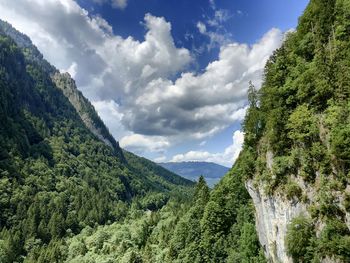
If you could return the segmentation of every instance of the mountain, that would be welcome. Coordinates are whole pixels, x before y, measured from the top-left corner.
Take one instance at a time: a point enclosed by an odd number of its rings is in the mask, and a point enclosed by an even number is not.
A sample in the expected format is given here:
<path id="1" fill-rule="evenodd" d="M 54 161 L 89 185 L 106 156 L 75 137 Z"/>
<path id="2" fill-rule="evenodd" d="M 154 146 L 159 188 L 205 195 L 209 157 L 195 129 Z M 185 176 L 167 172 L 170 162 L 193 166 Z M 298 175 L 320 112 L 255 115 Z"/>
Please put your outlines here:
<path id="1" fill-rule="evenodd" d="M 16 43 L 25 53 L 27 60 L 40 66 L 41 69 L 49 75 L 57 88 L 61 89 L 65 97 L 67 97 L 69 101 L 73 106 L 86 126 L 92 133 L 109 146 L 114 149 L 115 153 L 118 154 L 121 159 L 123 159 L 122 151 L 119 146 L 102 121 L 91 104 L 82 94 L 77 88 L 75 82 L 67 72 L 62 74 L 45 60 L 42 55 L 27 36 L 19 32 L 6 22 L 0 20 L 0 27 L 5 34 L 13 39 Z"/>
<path id="2" fill-rule="evenodd" d="M 96 137 L 114 150 L 121 160 L 125 160 L 121 150 L 118 143 L 111 134 L 100 118 L 91 104 L 83 95 L 77 88 L 74 80 L 70 77 L 69 73 L 61 73 L 55 72 L 51 77 L 53 81 L 57 88 L 61 89 L 65 97 L 67 97 L 69 101 L 73 106 L 78 114 L 85 125 Z"/>
<path id="3" fill-rule="evenodd" d="M 0 163 L 0 262 L 165 262 L 169 263 L 210 262 L 350 262 L 350 35 L 350 0 L 311 0 L 299 22 L 297 30 L 288 33 L 283 44 L 270 58 L 266 65 L 262 86 L 259 90 L 247 82 L 249 107 L 243 123 L 244 137 L 243 148 L 235 164 L 211 191 L 201 176 L 194 188 L 192 183 L 145 159 L 111 146 L 94 133 L 82 119 L 79 109 L 73 100 L 53 80 L 52 67 L 40 57 L 32 46 L 14 41 L 20 34 L 16 32 L 13 37 L 1 32 L 0 39 Z"/>
<path id="4" fill-rule="evenodd" d="M 199 176 L 202 175 L 210 186 L 214 186 L 229 170 L 229 168 L 215 163 L 209 162 L 170 162 L 166 163 L 158 163 L 163 167 L 181 176 L 193 181 L 198 181 Z"/>
<path id="5" fill-rule="evenodd" d="M 101 120 L 90 103 L 77 89 L 74 82 L 68 74 L 62 74 L 45 60 L 29 38 L 14 29 L 8 23 L 1 21 L 0 26 L 0 214 L 0 262 L 62 262 L 65 256 L 61 250 L 65 238 L 78 234 L 82 229 L 95 227 L 123 220 L 128 216 L 141 214 L 145 211 L 156 211 L 173 200 L 186 200 L 192 193 L 193 182 L 174 174 L 150 161 L 132 154 L 121 149 Z"/>

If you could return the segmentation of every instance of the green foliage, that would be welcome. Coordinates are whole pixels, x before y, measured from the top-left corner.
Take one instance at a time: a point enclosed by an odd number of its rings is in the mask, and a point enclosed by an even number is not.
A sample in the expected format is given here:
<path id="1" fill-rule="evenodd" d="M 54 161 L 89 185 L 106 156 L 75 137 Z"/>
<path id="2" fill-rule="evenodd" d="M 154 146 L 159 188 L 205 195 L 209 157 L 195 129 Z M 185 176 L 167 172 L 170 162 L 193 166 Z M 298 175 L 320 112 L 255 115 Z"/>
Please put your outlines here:
<path id="1" fill-rule="evenodd" d="M 295 217 L 289 225 L 287 231 L 286 240 L 286 245 L 287 253 L 293 258 L 295 262 L 305 262 L 307 256 L 308 248 L 311 243 L 311 239 L 314 235 L 313 230 L 313 226 L 307 218 L 303 217 Z"/>
<path id="2" fill-rule="evenodd" d="M 344 262 L 349 262 L 350 258 L 350 231 L 348 227 L 347 227 L 345 223 L 338 219 L 333 219 L 328 221 L 326 225 L 322 231 L 320 237 L 318 244 L 318 253 L 322 256 L 336 257 Z"/>
<path id="3" fill-rule="evenodd" d="M 165 262 L 264 262 L 264 257 L 261 251 L 255 230 L 254 223 L 253 208 L 248 194 L 243 181 L 243 176 L 241 167 L 245 160 L 240 157 L 236 165 L 210 193 L 203 177 L 200 177 L 199 181 L 196 186 L 194 198 L 191 208 L 183 211 L 184 214 L 180 218 L 171 237 Z"/>
<path id="4" fill-rule="evenodd" d="M 346 193 L 344 199 L 344 206 L 347 212 L 349 212 L 350 210 L 350 194 L 348 193 Z"/>
<path id="5" fill-rule="evenodd" d="M 240 156 L 246 159 L 240 163 L 244 175 L 263 188 L 267 194 L 273 195 L 277 192 L 294 201 L 307 201 L 312 219 L 319 231 L 325 225 L 325 233 L 332 227 L 336 233 L 334 237 L 324 234 L 320 242 L 316 239 L 311 222 L 297 222 L 303 229 L 297 232 L 293 221 L 290 227 L 287 241 L 289 253 L 293 256 L 296 262 L 318 262 L 327 257 L 332 260 L 337 258 L 347 263 L 349 233 L 344 229 L 345 213 L 349 211 L 346 190 L 349 184 L 350 166 L 350 76 L 350 37 L 348 33 L 350 29 L 350 5 L 348 0 L 311 0 L 302 17 L 295 32 L 289 33 L 281 47 L 275 51 L 266 64 L 263 84 L 257 95 L 250 86 L 249 93 L 250 108 L 244 122 L 245 142 Z"/>
<path id="6" fill-rule="evenodd" d="M 141 202 L 141 207 L 145 209 L 147 209 L 153 211 L 159 210 L 162 207 L 167 203 L 169 197 L 166 195 L 162 193 L 150 193 L 143 198 Z"/>
<path id="7" fill-rule="evenodd" d="M 243 127 L 245 134 L 245 144 L 251 146 L 255 144 L 261 136 L 261 132 L 263 128 L 263 122 L 260 111 L 259 110 L 259 96 L 257 91 L 252 83 L 253 82 L 249 82 L 248 93 L 248 97 L 249 107 L 247 112 L 246 117 L 243 123 Z"/>
<path id="8" fill-rule="evenodd" d="M 305 104 L 304 104 L 297 107 L 290 116 L 287 125 L 286 125 L 289 130 L 288 135 L 289 137 L 294 143 L 304 145 L 310 145 L 312 141 L 317 140 L 318 130 L 317 124 L 314 113 L 309 110 Z"/>
<path id="9" fill-rule="evenodd" d="M 317 262 L 326 257 L 350 262 L 350 233 L 344 222 L 344 208 L 348 210 L 348 196 L 342 194 L 349 183 L 350 167 L 350 74 L 350 5 L 348 0 L 312 0 L 300 20 L 296 31 L 288 35 L 281 48 L 275 51 L 266 65 L 263 85 L 258 92 L 251 82 L 248 88 L 249 108 L 243 124 L 245 139 L 243 149 L 234 167 L 211 192 L 202 176 L 192 192 L 191 182 L 173 174 L 151 162 L 120 149 L 87 100 L 82 99 L 83 103 L 73 106 L 68 96 L 71 92 L 83 98 L 79 92 L 67 89 L 74 86 L 71 79 L 60 75 L 53 80 L 51 76 L 59 73 L 45 61 L 28 39 L 3 22 L 0 36 L 0 157 L 0 262 L 221 262 L 265 262 L 254 227 L 253 207 L 243 181 L 249 179 L 262 180 L 269 194 L 283 190 L 287 198 L 300 200 L 305 194 L 293 178 L 298 179 L 308 187 L 313 188 L 316 194 L 310 210 L 313 221 L 303 217 L 295 218 L 289 226 L 286 241 L 288 253 L 298 262 Z M 113 147 L 109 147 L 97 139 L 80 119 L 85 113 L 106 138 L 112 141 Z M 324 223 L 319 240 L 315 237 L 314 224 Z M 19 48 L 3 31 L 22 44 Z M 344 207 L 340 206 L 338 200 L 344 200 Z"/>
<path id="10" fill-rule="evenodd" d="M 296 199 L 300 200 L 302 196 L 302 190 L 298 184 L 290 180 L 290 182 L 289 180 L 285 186 L 284 184 L 284 189 L 286 197 L 290 200 L 292 200 L 294 198 L 298 198 Z"/>

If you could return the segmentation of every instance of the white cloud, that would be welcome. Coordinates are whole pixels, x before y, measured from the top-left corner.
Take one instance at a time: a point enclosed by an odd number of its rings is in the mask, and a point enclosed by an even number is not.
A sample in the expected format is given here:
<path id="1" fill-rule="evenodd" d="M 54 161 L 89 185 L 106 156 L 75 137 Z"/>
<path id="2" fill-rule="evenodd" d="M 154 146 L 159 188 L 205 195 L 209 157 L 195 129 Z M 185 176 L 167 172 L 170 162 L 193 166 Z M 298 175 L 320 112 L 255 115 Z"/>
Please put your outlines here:
<path id="1" fill-rule="evenodd" d="M 113 28 L 109 25 L 107 21 L 100 16 L 99 15 L 95 15 L 97 16 L 94 16 L 94 20 L 96 24 L 97 24 L 99 28 L 103 30 L 108 34 L 112 35 L 113 33 Z"/>
<path id="2" fill-rule="evenodd" d="M 67 70 L 61 70 L 61 73 L 68 72 L 72 78 L 76 78 L 75 77 L 77 73 L 77 66 L 78 66 L 76 62 L 72 62 L 72 63 Z"/>
<path id="3" fill-rule="evenodd" d="M 170 145 L 166 138 L 159 136 L 146 136 L 138 134 L 134 134 L 123 137 L 120 141 L 120 146 L 132 151 L 137 152 L 143 152 L 146 150 L 153 152 L 158 152 L 160 153 L 164 151 L 164 149 L 168 148 Z"/>
<path id="4" fill-rule="evenodd" d="M 186 153 L 182 154 L 175 155 L 171 160 L 171 162 L 195 161 L 201 161 L 212 162 L 220 164 L 226 166 L 231 167 L 237 159 L 242 148 L 243 143 L 244 139 L 244 133 L 238 130 L 233 133 L 232 141 L 233 140 L 232 144 L 225 149 L 223 153 L 211 153 L 207 151 L 190 151 Z"/>
<path id="5" fill-rule="evenodd" d="M 197 21 L 197 27 L 199 31 L 201 34 L 205 34 L 206 32 L 206 25 L 203 23 L 199 21 L 198 23 Z"/>
<path id="6" fill-rule="evenodd" d="M 72 0 L 49 1 L 37 0 L 30 1 L 26 0 L 10 1 L 0 0 L 1 18 L 11 23 L 15 27 L 29 36 L 42 53 L 46 59 L 60 69 L 68 69 L 74 60 L 77 65 L 76 80 L 79 87 L 91 100 L 112 98 L 116 99 L 126 93 L 131 92 L 135 93 L 148 82 L 150 77 L 154 78 L 171 76 L 181 70 L 190 63 L 192 59 L 188 50 L 176 47 L 170 33 L 171 25 L 162 18 L 153 16 L 149 14 L 145 15 L 145 26 L 147 30 L 145 41 L 141 42 L 129 37 L 125 39 L 119 36 L 112 35 L 112 27 L 100 16 L 89 17 L 87 11 L 81 8 Z"/>
<path id="7" fill-rule="evenodd" d="M 249 79 L 258 87 L 261 83 L 263 68 L 272 51 L 280 45 L 283 35 L 278 29 L 272 29 L 258 42 L 252 46 L 236 43 L 232 43 L 222 47 L 218 59 L 210 63 L 202 74 L 184 73 L 174 81 L 161 78 L 150 81 L 146 86 L 143 93 L 135 101 L 136 107 L 129 108 L 131 111 L 126 113 L 125 118 L 130 128 L 140 133 L 164 135 L 175 135 L 180 133 L 197 139 L 212 135 L 227 127 L 234 122 L 242 120 L 245 112 L 246 96 Z"/>
<path id="8" fill-rule="evenodd" d="M 108 125 L 109 130 L 116 140 L 120 140 L 123 137 L 131 134 L 131 132 L 126 130 L 121 121 L 123 117 L 123 113 L 121 112 L 120 107 L 115 101 L 111 100 L 106 100 L 108 101 L 96 101 L 92 102 L 93 105 L 104 123 L 107 123 Z"/>
<path id="9" fill-rule="evenodd" d="M 130 36 L 126 38 L 113 34 L 112 27 L 101 16 L 91 16 L 75 2 L 71 0 L 20 0 L 12 1 L 0 0 L 0 18 L 6 20 L 19 30 L 28 35 L 43 54 L 46 59 L 58 68 L 74 76 L 79 89 L 90 99 L 116 139 L 121 139 L 125 147 L 159 151 L 180 140 L 202 140 L 219 132 L 235 122 L 242 121 L 246 107 L 246 93 L 249 79 L 259 88 L 265 62 L 275 48 L 281 44 L 283 35 L 278 29 L 272 29 L 260 40 L 252 46 L 238 43 L 227 43 L 221 47 L 218 59 L 209 63 L 201 74 L 186 71 L 193 60 L 189 50 L 176 46 L 171 33 L 171 24 L 163 18 L 146 14 L 144 18 L 146 33 L 143 41 L 139 41 Z M 226 19 L 225 14 L 215 12 L 218 21 Z M 205 25 L 198 24 L 198 28 L 204 33 L 209 33 Z M 106 0 L 94 0 L 102 3 Z M 118 1 L 123 5 L 126 1 Z M 214 7 L 214 1 L 210 1 Z"/>
<path id="10" fill-rule="evenodd" d="M 164 162 L 166 161 L 166 157 L 164 156 L 159 156 L 161 157 L 154 158 L 153 161 L 157 163 Z"/>
<path id="11" fill-rule="evenodd" d="M 122 10 L 126 8 L 128 1 L 129 0 L 94 0 L 92 1 L 98 4 L 103 4 L 108 3 L 114 8 L 120 9 Z"/>
<path id="12" fill-rule="evenodd" d="M 224 45 L 229 43 L 230 41 L 230 34 L 226 33 L 220 33 L 218 29 L 219 28 L 219 22 L 215 19 L 211 20 L 210 18 L 207 22 L 207 23 L 212 26 L 218 27 L 215 31 L 208 30 L 204 22 L 198 21 L 196 25 L 197 28 L 201 34 L 207 36 L 210 40 L 209 44 L 205 44 L 206 48 L 209 50 L 215 47 Z"/>
<path id="13" fill-rule="evenodd" d="M 112 0 L 112 7 L 118 8 L 121 9 L 125 9 L 127 5 L 127 0 Z"/>
<path id="14" fill-rule="evenodd" d="M 217 9 L 219 10 L 215 10 L 214 15 L 213 17 L 208 19 L 207 22 L 210 26 L 215 27 L 220 27 L 222 24 L 223 23 L 227 21 L 234 16 L 230 14 L 229 10 L 223 9 Z"/>

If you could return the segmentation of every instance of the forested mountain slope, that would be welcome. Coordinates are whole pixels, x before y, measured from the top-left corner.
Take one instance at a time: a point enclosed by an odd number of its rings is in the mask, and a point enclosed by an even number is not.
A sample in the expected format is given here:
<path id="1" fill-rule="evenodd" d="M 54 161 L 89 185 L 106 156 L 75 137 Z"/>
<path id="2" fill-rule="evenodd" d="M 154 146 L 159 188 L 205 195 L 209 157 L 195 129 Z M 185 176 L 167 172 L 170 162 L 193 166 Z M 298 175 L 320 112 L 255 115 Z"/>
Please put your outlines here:
<path id="1" fill-rule="evenodd" d="M 5 34 L 13 39 L 15 42 L 22 50 L 25 54 L 27 60 L 40 66 L 41 70 L 51 76 L 52 81 L 54 82 L 55 86 L 62 90 L 64 95 L 65 95 L 76 110 L 87 128 L 101 140 L 114 149 L 115 153 L 119 155 L 121 160 L 123 159 L 122 152 L 119 146 L 95 111 L 95 110 L 91 104 L 82 94 L 77 88 L 74 81 L 67 72 L 62 74 L 45 60 L 42 55 L 32 43 L 30 39 L 25 35 L 19 32 L 6 22 L 0 20 L 0 27 Z"/>
<path id="2" fill-rule="evenodd" d="M 311 0 L 300 20 L 296 31 L 289 34 L 281 48 L 276 51 L 266 65 L 264 83 L 258 93 L 251 85 L 249 94 L 250 106 L 244 122 L 245 142 L 240 158 L 246 163 L 243 175 L 247 181 L 247 186 L 255 205 L 259 238 L 268 257 L 274 262 L 350 262 L 350 98 L 350 0 Z"/>
<path id="3" fill-rule="evenodd" d="M 123 220 L 131 209 L 132 204 L 136 203 L 137 211 L 156 210 L 165 205 L 170 198 L 186 198 L 190 195 L 193 182 L 180 177 L 149 161 L 126 152 L 125 156 L 87 100 L 77 91 L 73 81 L 66 75 L 60 75 L 57 70 L 46 62 L 27 37 L 16 31 L 3 21 L 0 28 L 0 211 L 0 262 L 62 262 L 65 256 L 61 249 L 64 243 L 64 237 L 75 235 L 86 226 L 93 227 Z M 93 121 L 87 123 L 83 116 Z M 96 126 L 99 134 L 92 131 Z"/>

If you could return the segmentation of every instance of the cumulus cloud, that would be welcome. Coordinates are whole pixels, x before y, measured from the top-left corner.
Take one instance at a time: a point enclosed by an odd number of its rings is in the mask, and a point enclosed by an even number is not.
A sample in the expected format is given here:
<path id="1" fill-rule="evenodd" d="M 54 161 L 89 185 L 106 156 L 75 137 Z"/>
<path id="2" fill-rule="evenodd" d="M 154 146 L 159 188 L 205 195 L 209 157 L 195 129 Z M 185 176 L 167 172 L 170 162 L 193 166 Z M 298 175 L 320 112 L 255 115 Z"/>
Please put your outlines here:
<path id="1" fill-rule="evenodd" d="M 211 153 L 207 151 L 190 151 L 186 153 L 182 154 L 174 155 L 170 162 L 196 161 L 201 161 L 212 162 L 220 164 L 226 166 L 231 167 L 234 163 L 238 157 L 241 150 L 244 139 L 244 133 L 238 130 L 233 133 L 232 144 L 225 149 L 223 153 Z"/>
<path id="2" fill-rule="evenodd" d="M 121 145 L 130 149 L 147 149 L 158 152 L 180 140 L 202 140 L 221 131 L 230 125 L 243 119 L 246 108 L 246 95 L 249 79 L 259 88 L 265 62 L 274 49 L 280 45 L 284 34 L 277 29 L 272 29 L 264 35 L 262 39 L 252 46 L 238 43 L 227 43 L 221 47 L 218 59 L 209 63 L 201 73 L 189 72 L 188 68 L 193 60 L 189 50 L 176 46 L 171 33 L 171 24 L 162 17 L 156 17 L 149 14 L 145 15 L 143 24 L 146 30 L 143 42 L 130 37 L 125 38 L 113 34 L 113 28 L 101 16 L 92 16 L 72 0 L 22 0 L 12 1 L 0 0 L 1 18 L 8 21 L 15 27 L 30 37 L 48 61 L 63 71 L 68 71 L 75 79 L 79 89 L 90 99 L 100 115 Z M 215 12 L 217 21 L 226 19 L 227 15 Z M 198 24 L 198 29 L 204 33 L 208 32 L 206 25 Z M 124 1 L 112 1 L 122 6 L 128 3 Z M 211 1 L 214 7 L 215 2 Z"/>
<path id="3" fill-rule="evenodd" d="M 30 36 L 34 43 L 49 61 L 60 69 L 68 69 L 73 61 L 77 64 L 75 77 L 79 87 L 91 100 L 111 98 L 116 100 L 130 92 L 134 93 L 141 88 L 151 79 L 161 77 L 165 78 L 173 75 L 190 63 L 192 59 L 188 50 L 176 47 L 170 33 L 171 25 L 162 18 L 146 14 L 144 19 L 147 32 L 143 43 L 130 37 L 125 39 L 119 36 L 112 35 L 112 30 L 109 24 L 99 16 L 90 17 L 87 12 L 72 0 L 49 1 L 37 0 L 32 1 L 26 0 L 10 1 L 0 0 L 1 18 L 8 21 L 21 31 Z"/>
<path id="4" fill-rule="evenodd" d="M 131 132 L 126 130 L 121 121 L 123 117 L 123 113 L 121 112 L 120 107 L 115 101 L 111 100 L 107 101 L 95 101 L 92 103 L 98 114 L 103 121 L 104 123 L 108 124 L 108 127 L 112 135 L 116 138 L 121 138 L 132 134 Z"/>
<path id="5" fill-rule="evenodd" d="M 135 101 L 136 108 L 131 106 L 124 119 L 128 127 L 136 132 L 144 134 L 175 135 L 179 133 L 192 137 L 201 138 L 214 134 L 220 131 L 236 121 L 243 120 L 246 97 L 249 79 L 259 88 L 261 82 L 262 74 L 265 63 L 272 51 L 280 45 L 283 35 L 279 29 L 273 29 L 264 35 L 262 39 L 252 46 L 236 43 L 227 44 L 221 48 L 218 60 L 209 63 L 202 75 L 190 72 L 184 73 L 174 81 L 162 78 L 152 80 L 145 86 L 143 94 L 137 97 Z"/>
<path id="6" fill-rule="evenodd" d="M 134 151 L 135 152 L 142 152 L 146 149 L 147 149 L 152 152 L 163 153 L 165 148 L 169 147 L 169 143 L 165 138 L 158 136 L 146 136 L 138 134 L 131 134 L 133 135 L 126 136 L 121 139 L 120 142 L 121 147 L 125 147 L 126 148 Z"/>

